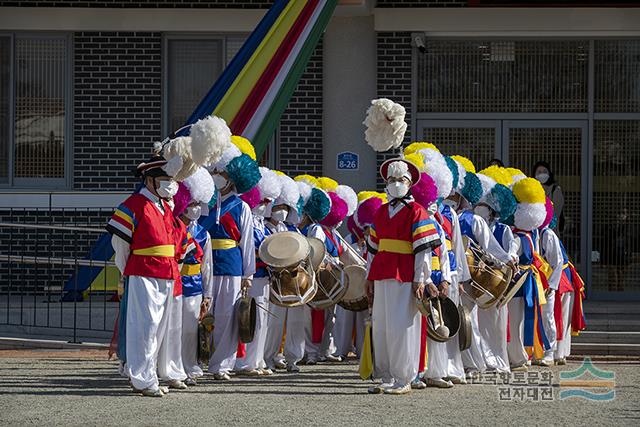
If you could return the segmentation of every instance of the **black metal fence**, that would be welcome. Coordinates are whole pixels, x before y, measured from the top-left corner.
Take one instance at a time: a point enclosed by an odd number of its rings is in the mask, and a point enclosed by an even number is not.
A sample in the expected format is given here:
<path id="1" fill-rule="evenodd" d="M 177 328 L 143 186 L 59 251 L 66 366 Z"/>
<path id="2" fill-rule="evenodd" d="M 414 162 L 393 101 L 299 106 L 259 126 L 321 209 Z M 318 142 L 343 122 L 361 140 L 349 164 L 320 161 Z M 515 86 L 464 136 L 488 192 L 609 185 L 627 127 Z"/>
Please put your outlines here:
<path id="1" fill-rule="evenodd" d="M 119 279 L 119 274 L 111 258 L 112 251 L 109 236 L 105 234 L 104 227 L 113 211 L 113 206 L 80 208 L 56 207 L 49 197 L 48 206 L 17 208 L 0 207 L 0 336 L 30 337 L 68 340 L 72 342 L 88 341 L 95 342 L 107 342 L 111 336 L 118 310 L 117 290 Z"/>

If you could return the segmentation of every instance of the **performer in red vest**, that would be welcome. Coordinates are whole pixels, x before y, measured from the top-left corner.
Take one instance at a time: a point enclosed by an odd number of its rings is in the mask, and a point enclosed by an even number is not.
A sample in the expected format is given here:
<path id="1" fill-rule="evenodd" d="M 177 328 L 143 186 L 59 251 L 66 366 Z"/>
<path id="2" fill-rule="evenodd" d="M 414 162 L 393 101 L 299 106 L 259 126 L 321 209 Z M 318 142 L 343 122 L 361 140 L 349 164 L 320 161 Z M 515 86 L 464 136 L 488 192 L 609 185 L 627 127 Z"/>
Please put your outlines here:
<path id="1" fill-rule="evenodd" d="M 369 393 L 405 394 L 411 390 L 411 382 L 418 374 L 421 324 L 415 298 L 422 298 L 427 285 L 430 296 L 438 296 L 438 291 L 431 280 L 431 251 L 442 244 L 434 221 L 430 219 L 425 209 L 414 201 L 409 192 L 412 185 L 420 180 L 419 170 L 411 163 L 403 159 L 392 159 L 383 163 L 380 172 L 386 183 L 386 189 L 390 202 L 382 206 L 375 215 L 368 241 L 368 294 L 373 297 L 372 323 L 373 346 L 375 350 L 374 373 L 383 382 L 369 389 Z"/>
<path id="2" fill-rule="evenodd" d="M 136 172 L 143 180 L 144 186 L 139 193 L 133 194 L 118 207 L 107 226 L 107 231 L 112 234 L 112 245 L 115 251 L 115 263 L 125 279 L 126 317 L 126 357 L 125 372 L 130 379 L 132 387 L 146 396 L 159 397 L 169 390 L 160 388 L 156 371 L 158 352 L 167 328 L 168 312 L 173 299 L 174 281 L 180 277 L 176 255 L 175 222 L 171 208 L 167 202 L 175 195 L 178 185 L 162 168 L 167 163 L 164 158 L 157 156 L 138 166 Z"/>

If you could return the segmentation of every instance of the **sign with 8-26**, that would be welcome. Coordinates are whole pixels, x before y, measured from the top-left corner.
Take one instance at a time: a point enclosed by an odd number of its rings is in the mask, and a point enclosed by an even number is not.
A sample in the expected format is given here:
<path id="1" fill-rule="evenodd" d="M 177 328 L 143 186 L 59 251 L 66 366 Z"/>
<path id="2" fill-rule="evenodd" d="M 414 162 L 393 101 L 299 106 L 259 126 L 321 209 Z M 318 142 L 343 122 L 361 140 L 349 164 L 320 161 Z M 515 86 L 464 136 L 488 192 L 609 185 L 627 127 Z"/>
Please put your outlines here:
<path id="1" fill-rule="evenodd" d="M 358 154 L 351 152 L 342 152 L 337 154 L 337 170 L 341 170 L 354 171 L 359 169 L 359 158 Z"/>

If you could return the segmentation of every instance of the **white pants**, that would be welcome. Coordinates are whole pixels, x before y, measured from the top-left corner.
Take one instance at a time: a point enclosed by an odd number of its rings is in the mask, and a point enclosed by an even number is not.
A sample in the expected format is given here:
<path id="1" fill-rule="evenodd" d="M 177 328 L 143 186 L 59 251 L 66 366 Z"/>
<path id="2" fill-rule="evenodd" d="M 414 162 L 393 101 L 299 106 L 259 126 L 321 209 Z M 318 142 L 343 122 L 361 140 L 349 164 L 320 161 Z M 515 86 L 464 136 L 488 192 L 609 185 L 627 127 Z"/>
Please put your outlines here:
<path id="1" fill-rule="evenodd" d="M 510 368 L 507 350 L 507 339 L 506 335 L 507 329 L 507 306 L 500 307 L 502 308 L 493 307 L 486 309 L 478 309 L 477 314 L 483 355 L 487 369 L 494 370 L 501 372 L 510 372 Z"/>
<path id="2" fill-rule="evenodd" d="M 427 371 L 425 377 L 434 379 L 447 377 L 460 378 L 464 378 L 465 374 L 461 354 L 459 347 L 459 338 L 455 337 L 444 343 L 434 342 L 428 338 L 427 347 L 428 354 Z M 449 286 L 449 297 L 457 306 L 460 301 L 459 290 L 457 284 L 457 275 L 452 278 L 453 285 Z M 433 357 L 437 360 L 432 360 L 432 351 Z"/>
<path id="3" fill-rule="evenodd" d="M 169 311 L 172 303 L 173 280 L 160 279 L 135 276 L 128 276 L 128 291 L 126 325 L 126 352 L 127 362 L 125 366 L 126 373 L 134 388 L 141 390 L 146 389 L 158 389 L 157 363 L 158 353 L 166 332 Z"/>
<path id="4" fill-rule="evenodd" d="M 420 315 L 417 309 L 411 283 L 402 283 L 395 280 L 375 281 L 375 293 L 372 314 L 372 330 L 374 354 L 374 369 L 376 376 L 382 379 L 383 383 L 394 383 L 398 385 L 405 385 L 410 383 L 417 375 L 420 351 L 420 338 L 421 324 Z"/>
<path id="5" fill-rule="evenodd" d="M 545 334 L 549 343 L 550 348 L 544 352 L 544 361 L 553 361 L 556 348 L 556 327 L 554 314 L 555 300 L 555 291 L 551 289 L 546 297 L 546 304 L 541 305 L 542 317 L 542 322 Z"/>
<path id="6" fill-rule="evenodd" d="M 306 320 L 310 315 L 310 310 L 306 305 L 290 308 L 283 307 L 272 304 L 270 311 L 279 317 L 277 319 L 270 316 L 268 324 L 267 342 L 265 352 L 265 359 L 267 366 L 272 367 L 278 357 L 286 321 L 286 333 L 284 349 L 284 355 L 287 363 L 294 364 L 298 362 L 304 357 L 305 345 L 305 330 Z"/>
<path id="7" fill-rule="evenodd" d="M 358 357 L 360 356 L 364 340 L 365 321 L 368 314 L 367 310 L 358 312 L 347 310 L 340 306 L 336 306 L 336 319 L 334 328 L 335 336 L 336 354 L 340 356 L 346 357 L 351 351 L 355 351 Z M 355 349 L 353 343 L 353 331 L 355 327 Z"/>
<path id="8" fill-rule="evenodd" d="M 335 353 L 336 349 L 334 341 L 335 309 L 335 306 L 324 310 L 324 326 L 322 340 L 320 343 L 313 343 L 312 338 L 312 332 L 311 311 L 309 310 L 305 327 L 305 351 L 307 358 L 316 359 L 324 358 Z"/>
<path id="9" fill-rule="evenodd" d="M 214 351 L 210 359 L 208 369 L 210 373 L 228 373 L 235 368 L 236 357 L 239 339 L 239 333 L 236 312 L 236 306 L 240 296 L 241 282 L 241 277 L 227 276 L 213 276 L 213 299 L 214 327 L 213 331 Z"/>
<path id="10" fill-rule="evenodd" d="M 459 344 L 459 333 L 457 338 L 452 339 L 446 342 L 448 364 L 447 371 L 447 377 L 464 378 L 465 374 Z M 456 285 L 449 286 L 449 297 L 456 305 L 460 305 L 460 295 L 458 281 L 458 276 L 454 273 L 452 276 L 452 283 Z"/>
<path id="11" fill-rule="evenodd" d="M 463 303 L 469 310 L 471 319 L 472 333 L 471 346 L 466 350 L 461 353 L 463 364 L 465 369 L 470 372 L 484 372 L 486 368 L 482 351 L 481 337 L 478 322 L 478 307 L 476 303 L 464 298 Z"/>
<path id="12" fill-rule="evenodd" d="M 575 292 L 565 292 L 561 297 L 563 324 L 563 330 L 562 339 L 557 342 L 556 352 L 554 358 L 559 359 L 568 357 L 571 353 L 571 316 L 573 309 Z"/>
<path id="13" fill-rule="evenodd" d="M 256 321 L 254 337 L 251 342 L 246 344 L 246 357 L 236 360 L 236 370 L 248 370 L 266 368 L 264 358 L 268 327 L 268 314 L 265 310 L 256 307 Z M 249 292 L 249 296 L 253 297 L 258 305 L 271 311 L 269 307 L 269 281 L 268 277 L 263 277 L 259 278 L 254 278 Z"/>
<path id="14" fill-rule="evenodd" d="M 183 366 L 182 355 L 182 295 L 172 297 L 173 301 L 168 309 L 168 317 L 165 337 L 160 346 L 158 357 L 158 375 L 163 380 L 185 380 L 187 377 Z"/>
<path id="15" fill-rule="evenodd" d="M 510 366 L 515 367 L 521 366 L 527 363 L 528 359 L 528 354 L 525 349 L 523 341 L 524 331 L 524 297 L 515 297 L 510 300 L 507 306 L 508 306 L 510 340 L 508 343 L 507 348 Z"/>
<path id="16" fill-rule="evenodd" d="M 188 377 L 193 378 L 202 376 L 203 372 L 197 361 L 198 331 L 198 324 L 201 304 L 203 299 L 202 294 L 188 297 L 183 296 L 182 301 L 182 360 L 185 371 Z"/>

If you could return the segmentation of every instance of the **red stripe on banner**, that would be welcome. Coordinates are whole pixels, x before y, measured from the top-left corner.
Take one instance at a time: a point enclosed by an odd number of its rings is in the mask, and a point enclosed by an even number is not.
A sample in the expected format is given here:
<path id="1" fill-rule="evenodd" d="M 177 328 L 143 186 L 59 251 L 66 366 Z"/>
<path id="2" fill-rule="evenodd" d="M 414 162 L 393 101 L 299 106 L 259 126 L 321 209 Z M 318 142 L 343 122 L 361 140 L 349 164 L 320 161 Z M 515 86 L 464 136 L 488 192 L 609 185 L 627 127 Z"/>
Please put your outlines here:
<path id="1" fill-rule="evenodd" d="M 435 229 L 434 231 L 427 231 L 420 233 L 417 235 L 413 236 L 413 241 L 416 241 L 423 238 L 432 236 L 437 235 L 438 235 L 438 233 Z"/>
<path id="2" fill-rule="evenodd" d="M 319 0 L 311 0 L 306 4 L 289 32 L 279 47 L 265 70 L 256 83 L 251 94 L 242 106 L 230 124 L 230 128 L 235 135 L 241 135 L 271 86 L 274 80 L 282 68 L 283 65 L 292 50 L 319 2 Z"/>
<path id="3" fill-rule="evenodd" d="M 116 215 L 113 215 L 111 219 L 116 222 L 124 226 L 128 230 L 132 231 L 133 229 L 133 225 L 122 218 Z"/>

